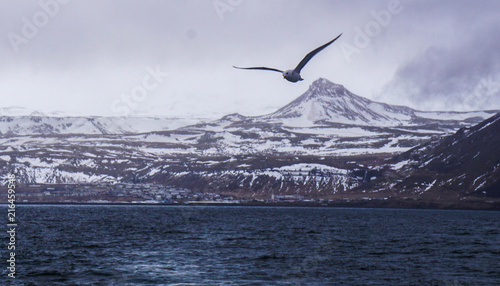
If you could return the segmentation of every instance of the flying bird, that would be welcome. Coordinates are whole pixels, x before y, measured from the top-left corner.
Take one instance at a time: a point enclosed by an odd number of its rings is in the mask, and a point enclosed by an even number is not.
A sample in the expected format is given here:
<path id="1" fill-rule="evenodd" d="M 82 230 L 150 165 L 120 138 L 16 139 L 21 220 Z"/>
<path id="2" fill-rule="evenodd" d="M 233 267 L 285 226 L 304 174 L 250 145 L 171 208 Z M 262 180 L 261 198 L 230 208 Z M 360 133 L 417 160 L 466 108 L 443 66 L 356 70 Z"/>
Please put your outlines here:
<path id="1" fill-rule="evenodd" d="M 239 67 L 233 66 L 234 68 L 252 70 L 263 70 L 274 71 L 279 72 L 283 74 L 283 78 L 291 82 L 298 82 L 304 79 L 299 75 L 302 69 L 315 55 L 335 41 L 342 35 L 342 33 L 336 37 L 336 38 L 308 53 L 295 68 L 296 69 L 283 71 L 278 69 L 265 67 Z"/>

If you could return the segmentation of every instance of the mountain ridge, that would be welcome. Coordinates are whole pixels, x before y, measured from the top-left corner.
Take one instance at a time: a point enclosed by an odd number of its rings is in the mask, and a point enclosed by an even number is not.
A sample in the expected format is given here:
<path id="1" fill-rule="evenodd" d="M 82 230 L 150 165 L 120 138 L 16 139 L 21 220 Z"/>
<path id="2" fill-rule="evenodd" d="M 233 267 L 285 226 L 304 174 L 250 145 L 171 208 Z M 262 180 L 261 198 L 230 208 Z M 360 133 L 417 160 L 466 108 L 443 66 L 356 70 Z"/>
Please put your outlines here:
<path id="1" fill-rule="evenodd" d="M 319 78 L 312 83 L 307 91 L 286 105 L 272 113 L 256 116 L 246 116 L 235 113 L 226 115 L 219 119 L 209 121 L 205 118 L 174 118 L 153 116 L 147 117 L 66 116 L 60 112 L 47 114 L 25 109 L 18 107 L 0 108 L 0 135 L 12 134 L 23 135 L 50 134 L 134 134 L 161 131 L 175 130 L 179 128 L 186 129 L 193 125 L 200 126 L 205 122 L 209 124 L 226 124 L 230 122 L 241 125 L 248 124 L 275 124 L 291 127 L 313 127 L 339 125 L 386 127 L 415 127 L 435 124 L 442 127 L 441 131 L 450 129 L 454 131 L 462 126 L 480 122 L 498 111 L 493 110 L 464 112 L 446 111 L 437 111 L 431 112 L 419 111 L 405 106 L 391 105 L 374 101 L 354 94 L 342 85 L 334 83 L 324 78 Z M 9 112 L 15 115 L 1 115 Z"/>
<path id="2" fill-rule="evenodd" d="M 394 172 L 405 178 L 394 187 L 411 192 L 423 193 L 431 191 L 455 190 L 458 195 L 486 195 L 492 197 L 500 197 L 500 154 L 497 150 L 500 145 L 500 112 L 476 125 L 462 128 L 452 135 L 416 147 L 393 158 L 391 162 L 393 167 L 387 173 Z M 427 186 L 423 191 L 421 186 Z"/>
<path id="3" fill-rule="evenodd" d="M 487 201 L 497 194 L 500 174 L 500 158 L 495 152 L 499 143 L 500 120 L 490 112 L 447 113 L 415 111 L 409 108 L 376 103 L 353 94 L 344 87 L 324 80 L 317 81 L 306 93 L 275 113 L 254 117 L 250 117 L 235 113 L 210 122 L 191 124 L 169 130 L 155 128 L 163 123 L 151 126 L 150 121 L 133 122 L 138 129 L 143 123 L 152 131 L 121 134 L 125 131 L 113 120 L 106 122 L 101 119 L 83 118 L 81 123 L 37 116 L 27 117 L 22 127 L 10 117 L 0 117 L 0 129 L 9 127 L 11 131 L 0 135 L 0 176 L 5 178 L 8 173 L 14 173 L 20 184 L 49 184 L 74 185 L 90 183 L 158 184 L 183 188 L 198 192 L 224 193 L 232 196 L 265 199 L 273 194 L 302 195 L 313 198 L 358 199 L 369 197 L 382 199 L 403 198 L 439 200 L 449 199 L 457 201 L 467 197 L 475 199 L 484 193 Z M 365 113 L 378 120 L 369 125 L 357 116 Z M 305 108 L 312 101 L 320 111 L 311 113 Z M 15 132 L 18 125 L 34 134 L 24 135 Z M 76 134 L 60 132 L 68 122 L 68 129 L 80 131 Z M 333 103 L 347 103 L 338 113 Z M 468 167 L 474 169 L 470 176 L 461 177 Z M 486 145 L 489 152 L 477 152 Z M 330 118 L 343 118 L 344 122 L 339 122 Z M 459 165 L 450 164 L 454 159 Z M 465 165 L 470 160 L 474 165 Z"/>

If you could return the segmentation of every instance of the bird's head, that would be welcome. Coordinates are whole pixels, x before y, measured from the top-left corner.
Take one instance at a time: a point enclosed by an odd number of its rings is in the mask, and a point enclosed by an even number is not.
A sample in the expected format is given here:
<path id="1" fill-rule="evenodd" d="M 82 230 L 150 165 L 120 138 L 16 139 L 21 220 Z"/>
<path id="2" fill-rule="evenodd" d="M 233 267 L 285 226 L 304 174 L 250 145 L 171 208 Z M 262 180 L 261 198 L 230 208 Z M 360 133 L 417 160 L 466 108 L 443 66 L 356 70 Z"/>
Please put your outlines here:
<path id="1" fill-rule="evenodd" d="M 299 73 L 298 73 L 293 70 L 288 70 L 283 72 L 283 78 L 287 80 L 288 81 L 292 82 L 296 82 L 302 80 L 302 79 Z"/>

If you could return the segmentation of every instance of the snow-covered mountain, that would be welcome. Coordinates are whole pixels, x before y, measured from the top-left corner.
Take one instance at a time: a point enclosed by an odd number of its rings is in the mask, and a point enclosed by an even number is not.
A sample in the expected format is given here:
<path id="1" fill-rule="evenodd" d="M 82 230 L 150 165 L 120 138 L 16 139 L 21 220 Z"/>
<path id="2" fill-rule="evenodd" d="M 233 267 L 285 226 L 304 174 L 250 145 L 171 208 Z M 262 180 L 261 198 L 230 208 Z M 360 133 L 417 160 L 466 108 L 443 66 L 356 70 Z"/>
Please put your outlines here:
<path id="1" fill-rule="evenodd" d="M 198 123 L 207 119 L 201 118 L 179 118 L 157 117 L 85 117 L 81 116 L 77 117 L 48 116 L 42 113 L 33 112 L 29 115 L 0 116 L 0 135 L 14 135 L 69 134 L 132 134 L 159 131 L 172 130 L 184 126 Z"/>
<path id="2" fill-rule="evenodd" d="M 265 117 L 266 118 L 283 120 L 286 125 L 299 127 L 300 126 L 310 126 L 318 124 L 340 123 L 354 125 L 379 126 L 395 126 L 412 123 L 412 119 L 416 117 L 413 110 L 407 107 L 393 106 L 386 104 L 374 102 L 368 99 L 356 95 L 347 90 L 344 86 L 332 83 L 325 79 L 319 79 L 313 83 L 305 93 L 287 105 L 275 112 Z"/>
<path id="3" fill-rule="evenodd" d="M 312 83 L 309 89 L 302 95 L 287 105 L 275 112 L 269 115 L 261 117 L 263 119 L 277 119 L 283 121 L 284 125 L 298 127 L 341 123 L 343 124 L 363 126 L 382 126 L 387 127 L 404 126 L 406 127 L 420 125 L 431 122 L 433 120 L 446 121 L 450 120 L 461 121 L 468 121 L 470 120 L 478 122 L 496 113 L 496 111 L 462 112 L 424 112 L 415 110 L 408 107 L 392 105 L 376 102 L 354 94 L 341 85 L 333 83 L 325 79 L 321 78 Z"/>
<path id="4" fill-rule="evenodd" d="M 462 127 L 477 123 L 493 115 L 497 111 L 457 112 L 424 112 L 401 106 L 397 106 L 380 103 L 355 95 L 342 86 L 323 79 L 317 79 L 305 93 L 284 107 L 273 113 L 260 116 L 248 117 L 238 114 L 232 114 L 211 122 L 184 127 L 169 133 L 169 141 L 179 132 L 188 132 L 192 134 L 191 138 L 204 148 L 204 154 L 216 154 L 267 153 L 324 155 L 348 155 L 403 152 L 434 137 L 452 133 Z"/>
<path id="5" fill-rule="evenodd" d="M 7 107 L 0 107 L 0 116 L 16 117 L 21 116 L 33 116 L 56 117 L 82 117 L 81 113 L 75 112 L 55 111 L 47 112 L 43 112 L 39 110 L 32 109 L 18 106 L 11 106 Z"/>
<path id="6" fill-rule="evenodd" d="M 203 124 L 192 126 L 194 124 L 207 121 L 207 118 L 132 117 L 122 117 L 70 116 L 61 112 L 54 112 L 47 114 L 19 107 L 0 108 L 0 135 L 73 134 L 132 134 L 172 130 L 184 127 L 188 130 L 202 130 L 204 125 L 207 131 L 222 131 L 227 127 L 237 127 L 243 130 L 250 128 L 267 125 L 298 130 L 305 128 L 301 133 L 307 132 L 331 134 L 339 133 L 340 137 L 348 136 L 351 131 L 341 127 L 349 126 L 369 130 L 367 127 L 395 127 L 411 131 L 449 132 L 468 125 L 479 122 L 493 115 L 497 111 L 455 112 L 428 112 L 418 111 L 407 107 L 391 105 L 372 101 L 354 94 L 342 86 L 321 78 L 312 83 L 309 89 L 295 100 L 273 113 L 261 116 L 249 117 L 237 114 L 228 115 L 218 120 Z"/>
<path id="7" fill-rule="evenodd" d="M 455 132 L 460 128 L 473 125 L 493 115 L 495 111 L 463 112 L 423 112 L 404 107 L 379 103 L 354 95 L 342 86 L 320 78 L 313 83 L 307 92 L 286 106 L 271 114 L 252 117 L 234 114 L 209 122 L 194 124 L 190 122 L 170 124 L 168 119 L 154 118 L 61 117 L 38 116 L 0 116 L 0 176 L 15 171 L 20 183 L 73 183 L 106 181 L 115 182 L 140 181 L 176 185 L 186 188 L 206 188 L 221 189 L 225 186 L 236 192 L 252 190 L 274 190 L 287 193 L 299 192 L 304 188 L 317 195 L 348 190 L 363 183 L 367 166 L 430 141 Z"/>
<path id="8" fill-rule="evenodd" d="M 380 189 L 391 188 L 422 197 L 455 196 L 459 199 L 469 195 L 496 197 L 500 197 L 500 113 L 474 126 L 462 128 L 454 134 L 439 140 L 435 140 L 412 149 L 393 158 L 388 166 L 385 177 L 399 177 L 398 181 L 393 183 L 386 181 L 380 184 Z"/>

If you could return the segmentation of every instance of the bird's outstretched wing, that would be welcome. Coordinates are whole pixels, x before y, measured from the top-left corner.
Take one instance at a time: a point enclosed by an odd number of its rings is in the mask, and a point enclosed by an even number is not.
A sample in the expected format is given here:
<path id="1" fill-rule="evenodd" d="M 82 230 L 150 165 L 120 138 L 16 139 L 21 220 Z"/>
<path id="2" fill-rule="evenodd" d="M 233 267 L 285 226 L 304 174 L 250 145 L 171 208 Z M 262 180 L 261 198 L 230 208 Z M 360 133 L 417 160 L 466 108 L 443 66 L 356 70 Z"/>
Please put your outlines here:
<path id="1" fill-rule="evenodd" d="M 318 53 L 336 40 L 342 35 L 342 33 L 334 39 L 327 43 L 317 48 L 306 55 L 297 66 L 295 69 L 295 72 L 300 73 L 301 70 L 308 62 L 310 60 Z"/>
<path id="2" fill-rule="evenodd" d="M 243 68 L 245 67 L 240 67 L 232 66 L 235 68 L 240 69 L 257 70 L 265 70 L 274 71 L 278 72 L 283 73 L 283 71 L 277 69 L 265 67 L 251 67 Z"/>

